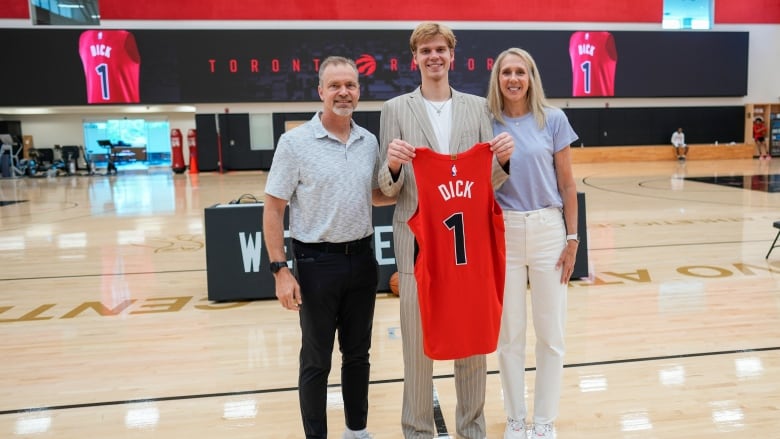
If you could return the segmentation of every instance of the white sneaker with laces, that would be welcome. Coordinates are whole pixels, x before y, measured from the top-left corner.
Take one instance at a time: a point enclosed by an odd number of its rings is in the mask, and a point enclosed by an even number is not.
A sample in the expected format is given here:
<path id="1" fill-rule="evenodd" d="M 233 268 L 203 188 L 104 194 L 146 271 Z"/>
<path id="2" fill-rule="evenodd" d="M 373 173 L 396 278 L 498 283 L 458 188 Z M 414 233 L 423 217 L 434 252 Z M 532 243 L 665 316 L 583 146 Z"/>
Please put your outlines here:
<path id="1" fill-rule="evenodd" d="M 527 439 L 527 429 L 524 420 L 515 420 L 511 418 L 507 418 L 507 422 L 504 434 L 504 439 Z"/>
<path id="2" fill-rule="evenodd" d="M 555 437 L 553 428 L 552 424 L 535 424 L 532 430 L 531 439 L 554 439 Z"/>
<path id="3" fill-rule="evenodd" d="M 373 439 L 373 435 L 369 433 L 365 429 L 358 431 L 354 431 L 347 428 L 343 434 L 342 439 Z"/>

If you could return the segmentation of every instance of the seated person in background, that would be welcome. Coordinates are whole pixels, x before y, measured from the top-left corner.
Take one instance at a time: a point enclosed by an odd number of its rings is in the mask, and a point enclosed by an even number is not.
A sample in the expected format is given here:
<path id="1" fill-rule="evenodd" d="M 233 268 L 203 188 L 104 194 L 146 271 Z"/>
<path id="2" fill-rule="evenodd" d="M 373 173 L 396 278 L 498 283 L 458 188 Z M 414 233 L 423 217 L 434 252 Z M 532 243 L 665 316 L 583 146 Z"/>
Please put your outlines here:
<path id="1" fill-rule="evenodd" d="M 760 160 L 767 159 L 772 159 L 768 152 L 766 141 L 766 127 L 762 118 L 757 116 L 753 123 L 753 137 L 756 144 L 758 148 L 759 158 Z"/>
<path id="2" fill-rule="evenodd" d="M 678 128 L 671 136 L 671 142 L 675 150 L 678 160 L 685 160 L 688 152 L 688 148 L 685 142 L 685 136 L 682 128 Z"/>

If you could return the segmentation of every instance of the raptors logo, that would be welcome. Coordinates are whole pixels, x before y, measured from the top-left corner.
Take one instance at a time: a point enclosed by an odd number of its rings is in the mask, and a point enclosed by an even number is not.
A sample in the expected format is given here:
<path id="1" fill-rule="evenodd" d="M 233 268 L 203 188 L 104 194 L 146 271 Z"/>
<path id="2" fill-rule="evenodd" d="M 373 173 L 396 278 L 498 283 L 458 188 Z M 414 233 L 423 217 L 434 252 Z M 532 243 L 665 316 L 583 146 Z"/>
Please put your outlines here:
<path id="1" fill-rule="evenodd" d="M 356 61 L 359 73 L 364 76 L 370 76 L 375 72 L 376 68 L 376 61 L 374 57 L 368 54 L 362 54 Z"/>

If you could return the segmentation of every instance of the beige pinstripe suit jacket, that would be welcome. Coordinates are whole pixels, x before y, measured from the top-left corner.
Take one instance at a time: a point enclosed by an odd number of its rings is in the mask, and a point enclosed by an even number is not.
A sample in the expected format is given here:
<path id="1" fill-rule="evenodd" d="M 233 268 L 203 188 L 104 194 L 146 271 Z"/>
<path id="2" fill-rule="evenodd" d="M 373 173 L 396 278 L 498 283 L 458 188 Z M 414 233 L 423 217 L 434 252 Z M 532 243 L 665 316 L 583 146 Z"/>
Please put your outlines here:
<path id="1" fill-rule="evenodd" d="M 378 173 L 379 184 L 382 192 L 389 196 L 397 196 L 393 221 L 393 228 L 396 262 L 399 272 L 413 274 L 413 236 L 406 222 L 417 209 L 417 190 L 412 164 L 403 165 L 398 179 L 394 182 L 387 165 L 387 151 L 389 143 L 396 138 L 404 140 L 416 147 L 423 146 L 436 148 L 438 144 L 433 127 L 429 120 L 422 94 L 419 87 L 412 92 L 394 98 L 384 103 L 381 111 L 380 134 L 381 156 L 385 160 Z M 494 137 L 485 99 L 477 96 L 458 92 L 452 89 L 452 124 L 450 154 L 466 151 L 476 143 L 489 141 Z M 509 177 L 494 158 L 492 181 L 494 188 L 499 186 Z"/>

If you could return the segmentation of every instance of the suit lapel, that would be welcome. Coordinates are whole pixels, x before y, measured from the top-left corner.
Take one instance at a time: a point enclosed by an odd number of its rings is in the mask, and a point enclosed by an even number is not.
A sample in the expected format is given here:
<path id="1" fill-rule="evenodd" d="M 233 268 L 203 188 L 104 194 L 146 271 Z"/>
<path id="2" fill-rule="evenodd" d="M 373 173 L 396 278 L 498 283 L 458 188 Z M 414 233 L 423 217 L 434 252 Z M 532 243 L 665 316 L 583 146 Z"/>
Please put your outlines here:
<path id="1" fill-rule="evenodd" d="M 410 94 L 408 101 L 409 109 L 419 125 L 425 138 L 426 147 L 427 146 L 434 150 L 438 150 L 438 142 L 432 125 L 429 119 L 423 96 L 419 87 Z"/>
<path id="2" fill-rule="evenodd" d="M 450 153 L 457 153 L 462 152 L 463 148 L 460 141 L 462 134 L 462 128 L 466 122 L 466 104 L 463 95 L 452 88 L 452 127 L 450 137 L 450 146 L 449 144 Z"/>

